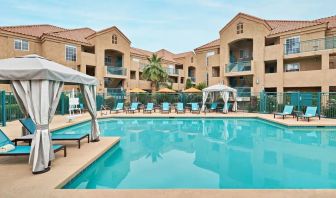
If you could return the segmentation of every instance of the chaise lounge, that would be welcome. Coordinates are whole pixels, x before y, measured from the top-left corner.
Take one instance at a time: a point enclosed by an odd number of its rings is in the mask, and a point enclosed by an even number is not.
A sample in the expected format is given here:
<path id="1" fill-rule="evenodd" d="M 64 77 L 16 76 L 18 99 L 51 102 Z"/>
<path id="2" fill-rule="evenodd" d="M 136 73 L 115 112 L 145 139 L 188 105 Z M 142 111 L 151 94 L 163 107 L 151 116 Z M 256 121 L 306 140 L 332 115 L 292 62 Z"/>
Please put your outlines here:
<path id="1" fill-rule="evenodd" d="M 36 126 L 34 122 L 33 122 L 31 118 L 24 118 L 26 119 L 21 119 L 19 120 L 24 127 L 29 133 L 29 135 L 24 136 L 14 139 L 15 146 L 18 143 L 16 142 L 23 141 L 29 142 L 29 146 L 30 145 L 34 134 L 36 130 Z M 51 133 L 51 137 L 53 141 L 77 141 L 79 150 L 81 146 L 81 140 L 87 138 L 89 144 L 90 140 L 89 137 L 89 134 L 55 134 Z"/>
<path id="2" fill-rule="evenodd" d="M 145 113 L 152 113 L 152 112 L 154 109 L 154 103 L 148 103 L 146 107 L 143 111 Z"/>
<path id="3" fill-rule="evenodd" d="M 5 152 L 0 152 L 0 156 L 25 156 L 30 155 L 31 146 L 19 145 L 15 145 L 15 149 Z M 12 141 L 7 137 L 1 129 L 0 130 L 0 147 L 2 147 L 8 144 L 12 144 L 13 145 Z M 64 156 L 65 158 L 67 154 L 66 151 L 66 146 L 64 145 L 60 145 L 56 144 L 54 145 L 53 146 L 54 152 L 57 152 L 63 150 L 64 152 Z"/>
<path id="4" fill-rule="evenodd" d="M 161 113 L 170 113 L 170 104 L 166 102 L 164 102 L 163 104 L 162 102 L 162 106 Z"/>
<path id="5" fill-rule="evenodd" d="M 177 115 L 179 113 L 185 113 L 185 111 L 183 103 L 177 103 L 176 110 Z"/>
<path id="6" fill-rule="evenodd" d="M 282 116 L 282 117 L 284 120 L 287 115 L 293 115 L 293 119 L 294 117 L 293 110 L 293 106 L 289 105 L 286 105 L 284 108 L 282 113 L 278 112 L 279 113 L 274 113 L 274 118 L 277 116 Z"/>
<path id="7" fill-rule="evenodd" d="M 196 113 L 200 114 L 200 109 L 198 103 L 191 103 L 191 111 L 192 113 Z"/>
<path id="8" fill-rule="evenodd" d="M 111 110 L 112 111 L 116 112 L 117 113 L 120 111 L 122 111 L 123 113 L 124 109 L 124 103 L 117 103 L 117 105 L 115 109 Z"/>
<path id="9" fill-rule="evenodd" d="M 309 106 L 306 109 L 305 114 L 299 115 L 297 115 L 297 120 L 298 122 L 299 118 L 307 119 L 308 123 L 309 121 L 309 119 L 316 116 L 317 112 L 317 107 L 313 107 Z M 318 115 L 318 116 L 320 120 L 320 115 Z"/>

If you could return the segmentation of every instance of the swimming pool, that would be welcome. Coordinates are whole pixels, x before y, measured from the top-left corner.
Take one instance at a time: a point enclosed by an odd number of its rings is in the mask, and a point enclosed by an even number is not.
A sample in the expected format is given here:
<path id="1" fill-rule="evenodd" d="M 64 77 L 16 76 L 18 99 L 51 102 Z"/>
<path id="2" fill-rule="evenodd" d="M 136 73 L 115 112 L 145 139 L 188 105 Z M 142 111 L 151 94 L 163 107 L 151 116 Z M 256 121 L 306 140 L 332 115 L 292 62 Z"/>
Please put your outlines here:
<path id="1" fill-rule="evenodd" d="M 295 188 L 316 189 L 336 188 L 336 128 L 324 127 L 287 127 L 258 119 L 245 119 L 231 118 L 224 119 L 180 118 L 170 119 L 136 118 L 128 119 L 108 119 L 99 121 L 103 136 L 120 136 L 121 140 L 119 144 L 113 147 L 63 187 L 67 189 L 178 189 L 182 188 L 197 189 L 227 189 L 234 188 L 249 189 L 253 188 L 260 189 L 291 189 Z M 57 133 L 72 133 L 89 131 L 90 123 L 85 123 L 57 131 Z"/>

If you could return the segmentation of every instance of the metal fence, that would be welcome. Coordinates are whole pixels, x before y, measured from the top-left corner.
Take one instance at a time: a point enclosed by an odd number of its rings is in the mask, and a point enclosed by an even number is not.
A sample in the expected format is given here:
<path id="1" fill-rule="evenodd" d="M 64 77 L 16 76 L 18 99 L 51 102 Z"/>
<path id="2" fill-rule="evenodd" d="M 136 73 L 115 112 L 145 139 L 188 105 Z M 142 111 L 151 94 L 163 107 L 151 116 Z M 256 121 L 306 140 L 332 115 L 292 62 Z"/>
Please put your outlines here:
<path id="1" fill-rule="evenodd" d="M 317 113 L 326 118 L 336 118 L 336 92 L 285 92 L 281 93 L 277 92 L 249 92 L 238 94 L 238 111 L 262 113 L 268 114 L 270 113 L 283 111 L 284 105 L 293 105 L 295 111 L 305 111 L 307 106 L 315 106 L 319 109 Z M 127 94 L 124 92 L 110 93 L 99 93 L 96 98 L 97 104 L 97 110 L 100 110 L 102 105 L 108 106 L 113 109 L 118 102 L 124 102 L 126 106 L 135 101 L 145 104 L 152 102 L 158 105 L 164 102 L 174 103 L 181 102 L 187 105 L 193 102 L 202 103 L 202 93 L 195 94 L 179 93 L 141 93 L 137 94 L 135 93 Z M 24 116 L 19 107 L 12 92 L 0 91 L 0 120 L 2 125 L 5 125 L 6 121 L 11 121 L 25 117 Z M 60 99 L 56 112 L 56 114 L 64 115 L 69 113 L 69 102 L 70 92 L 63 92 Z M 218 102 L 220 107 L 222 107 L 223 103 L 221 96 L 216 96 L 213 101 L 209 98 L 206 102 L 208 106 L 213 102 Z M 83 97 L 80 92 L 75 92 L 75 96 L 79 98 L 80 103 L 84 104 Z M 232 97 L 229 102 L 232 103 Z"/>

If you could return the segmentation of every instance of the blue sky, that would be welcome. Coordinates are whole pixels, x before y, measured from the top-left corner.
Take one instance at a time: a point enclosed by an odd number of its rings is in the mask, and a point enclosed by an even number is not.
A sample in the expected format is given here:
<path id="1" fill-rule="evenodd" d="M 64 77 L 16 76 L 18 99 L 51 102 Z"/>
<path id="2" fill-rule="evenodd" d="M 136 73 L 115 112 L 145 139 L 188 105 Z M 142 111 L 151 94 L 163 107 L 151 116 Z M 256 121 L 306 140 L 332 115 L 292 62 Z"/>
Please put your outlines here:
<path id="1" fill-rule="evenodd" d="M 266 19 L 284 19 L 295 20 L 313 19 L 328 16 L 336 15 L 334 0 L 326 0 L 322 1 L 310 0 L 208 0 L 112 0 L 108 1 L 92 0 L 9 0 L 0 0 L 0 4 L 2 8 L 0 14 L 0 26 L 11 25 L 36 24 L 51 24 L 68 28 L 90 27 L 95 30 L 103 29 L 115 25 L 121 29 L 128 37 L 132 42 L 132 46 L 154 51 L 164 48 L 177 53 L 192 50 L 197 47 L 219 37 L 219 30 L 231 19 L 239 12 L 243 12 Z"/>

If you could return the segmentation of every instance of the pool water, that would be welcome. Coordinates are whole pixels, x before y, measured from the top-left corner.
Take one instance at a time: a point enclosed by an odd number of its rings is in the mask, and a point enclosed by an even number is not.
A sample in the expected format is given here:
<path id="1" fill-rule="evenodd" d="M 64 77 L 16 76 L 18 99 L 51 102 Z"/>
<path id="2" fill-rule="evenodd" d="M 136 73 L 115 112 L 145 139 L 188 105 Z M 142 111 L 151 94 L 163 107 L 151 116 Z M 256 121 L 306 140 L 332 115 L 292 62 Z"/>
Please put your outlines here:
<path id="1" fill-rule="evenodd" d="M 121 142 L 112 148 L 66 185 L 64 189 L 177 189 L 181 188 L 200 189 L 226 189 L 235 188 L 249 189 L 253 188 L 260 189 L 291 189 L 296 188 L 315 189 L 336 188 L 336 128 L 326 127 L 322 128 L 312 127 L 286 127 L 257 119 L 203 119 L 199 118 L 181 119 L 141 119 L 112 119 L 100 120 L 100 125 L 102 132 L 102 136 L 121 136 Z M 57 131 L 57 133 L 83 133 L 90 130 L 90 123 L 85 123 Z"/>

